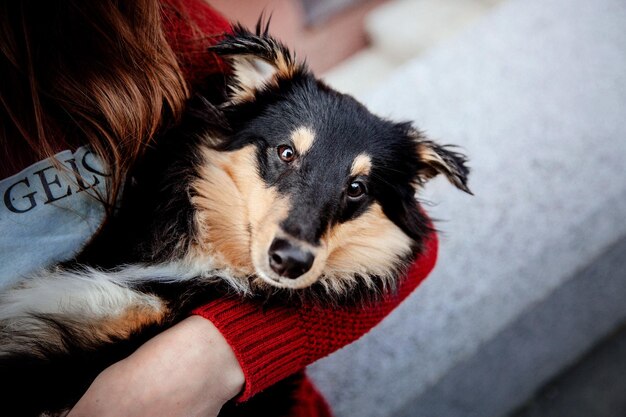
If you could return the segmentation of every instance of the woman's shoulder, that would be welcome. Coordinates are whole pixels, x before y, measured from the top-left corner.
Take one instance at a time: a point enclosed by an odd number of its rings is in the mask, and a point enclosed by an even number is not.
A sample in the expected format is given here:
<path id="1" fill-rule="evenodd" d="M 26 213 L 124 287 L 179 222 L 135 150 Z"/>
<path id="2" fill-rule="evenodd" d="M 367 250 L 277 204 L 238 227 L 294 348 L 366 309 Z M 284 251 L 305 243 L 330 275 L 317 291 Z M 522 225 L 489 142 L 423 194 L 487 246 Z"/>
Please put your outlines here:
<path id="1" fill-rule="evenodd" d="M 163 24 L 166 37 L 178 59 L 187 80 L 192 84 L 212 74 L 225 72 L 226 65 L 215 55 L 208 52 L 207 48 L 215 43 L 226 33 L 231 32 L 231 25 L 227 19 L 203 0 L 165 0 L 163 10 Z"/>

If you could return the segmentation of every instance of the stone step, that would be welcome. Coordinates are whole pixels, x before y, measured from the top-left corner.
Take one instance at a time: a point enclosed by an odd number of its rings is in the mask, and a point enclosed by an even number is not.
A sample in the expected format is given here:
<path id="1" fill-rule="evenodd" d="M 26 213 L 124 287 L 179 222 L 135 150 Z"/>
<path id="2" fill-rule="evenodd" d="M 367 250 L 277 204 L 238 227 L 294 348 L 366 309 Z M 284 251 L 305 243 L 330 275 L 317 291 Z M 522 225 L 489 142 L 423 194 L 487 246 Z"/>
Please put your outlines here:
<path id="1" fill-rule="evenodd" d="M 322 79 L 337 90 L 351 95 L 358 99 L 363 99 L 375 89 L 398 67 L 383 53 L 377 49 L 373 48 L 368 48 L 354 55 L 347 60 L 336 66 L 330 71 L 323 75 Z"/>
<path id="2" fill-rule="evenodd" d="M 394 62 L 403 62 L 423 53 L 427 49 L 453 35 L 480 17 L 490 8 L 502 0 L 397 0 L 385 4 L 370 12 L 365 20 L 365 26 L 373 47 L 385 54 Z"/>
<path id="3" fill-rule="evenodd" d="M 364 21 L 365 29 L 371 42 L 369 47 L 355 54 L 325 73 L 323 77 L 334 88 L 360 98 L 373 90 L 397 67 L 408 60 L 417 56 L 465 27 L 488 11 L 495 4 L 503 0 L 396 0 L 385 3 L 369 12 Z"/>
<path id="4" fill-rule="evenodd" d="M 439 262 L 434 272 L 410 298 L 364 338 L 312 366 L 309 371 L 339 417 L 419 416 L 424 417 L 498 417 L 510 412 L 538 388 L 626 318 L 626 186 L 624 160 L 626 153 L 626 35 L 626 3 L 620 0 L 508 0 L 459 33 L 441 42 L 388 76 L 363 100 L 378 114 L 413 121 L 435 140 L 461 145 L 471 159 L 472 173 L 470 185 L 476 197 L 465 196 L 440 179 L 428 185 L 423 197 L 433 203 L 427 207 L 442 232 Z"/>

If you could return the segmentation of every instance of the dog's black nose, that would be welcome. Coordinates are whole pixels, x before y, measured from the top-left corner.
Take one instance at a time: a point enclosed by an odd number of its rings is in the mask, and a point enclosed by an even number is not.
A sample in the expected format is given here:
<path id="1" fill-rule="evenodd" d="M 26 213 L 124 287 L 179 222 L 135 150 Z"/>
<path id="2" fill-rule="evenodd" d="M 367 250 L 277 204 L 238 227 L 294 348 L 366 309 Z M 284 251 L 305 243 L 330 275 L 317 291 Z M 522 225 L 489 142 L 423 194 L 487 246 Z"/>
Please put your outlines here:
<path id="1" fill-rule="evenodd" d="M 268 252 L 270 265 L 273 271 L 279 275 L 287 278 L 296 279 L 308 271 L 311 267 L 315 258 L 312 253 L 296 246 L 291 243 L 286 239 L 276 238 L 272 243 Z"/>

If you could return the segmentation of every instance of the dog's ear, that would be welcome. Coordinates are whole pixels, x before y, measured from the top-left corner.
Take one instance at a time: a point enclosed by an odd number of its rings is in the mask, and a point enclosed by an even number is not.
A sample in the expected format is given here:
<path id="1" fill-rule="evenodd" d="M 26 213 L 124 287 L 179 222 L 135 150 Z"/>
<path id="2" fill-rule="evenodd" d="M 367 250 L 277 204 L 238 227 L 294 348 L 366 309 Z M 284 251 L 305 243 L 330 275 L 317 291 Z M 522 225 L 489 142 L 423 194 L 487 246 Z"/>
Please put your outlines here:
<path id="1" fill-rule="evenodd" d="M 291 79 L 296 74 L 305 70 L 304 64 L 297 63 L 294 57 L 285 45 L 268 35 L 269 20 L 265 25 L 260 18 L 254 34 L 239 24 L 233 25 L 232 34 L 227 35 L 222 41 L 209 49 L 231 63 L 232 73 L 228 85 L 230 92 L 230 100 L 233 104 L 253 100 L 258 91 L 270 85 L 277 83 L 279 79 Z"/>
<path id="2" fill-rule="evenodd" d="M 439 145 L 432 141 L 427 139 L 424 135 L 416 131 L 412 131 L 409 136 L 414 141 L 419 162 L 418 175 L 420 183 L 423 183 L 439 174 L 443 174 L 454 185 L 461 190 L 469 194 L 473 195 L 467 184 L 468 181 L 469 169 L 466 164 L 467 160 L 466 156 L 460 153 L 451 151 L 452 145 Z"/>

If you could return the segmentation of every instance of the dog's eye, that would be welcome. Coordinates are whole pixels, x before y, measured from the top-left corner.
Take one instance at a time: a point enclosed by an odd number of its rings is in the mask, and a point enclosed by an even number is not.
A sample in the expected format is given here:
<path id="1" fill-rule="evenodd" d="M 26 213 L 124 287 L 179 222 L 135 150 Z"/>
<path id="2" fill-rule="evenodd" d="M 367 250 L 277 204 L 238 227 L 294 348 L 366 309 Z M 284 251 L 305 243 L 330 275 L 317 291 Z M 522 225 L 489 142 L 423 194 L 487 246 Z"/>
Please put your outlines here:
<path id="1" fill-rule="evenodd" d="M 357 199 L 366 193 L 366 191 L 367 191 L 365 186 L 362 182 L 358 181 L 354 181 L 349 184 L 347 191 L 347 194 L 349 198 L 353 199 Z"/>
<path id="2" fill-rule="evenodd" d="M 280 159 L 285 162 L 290 162 L 294 160 L 296 155 L 294 149 L 287 145 L 281 145 L 277 147 L 277 152 L 278 154 Z"/>

